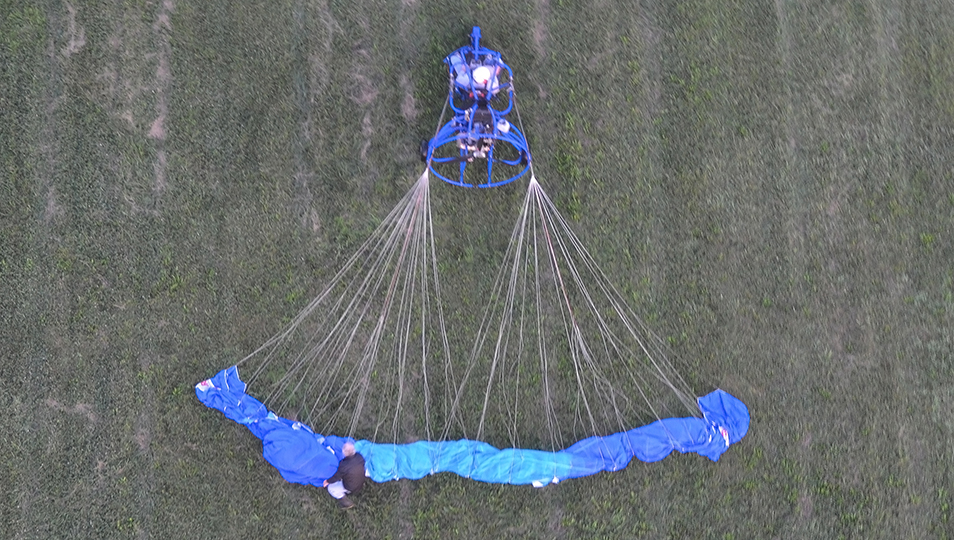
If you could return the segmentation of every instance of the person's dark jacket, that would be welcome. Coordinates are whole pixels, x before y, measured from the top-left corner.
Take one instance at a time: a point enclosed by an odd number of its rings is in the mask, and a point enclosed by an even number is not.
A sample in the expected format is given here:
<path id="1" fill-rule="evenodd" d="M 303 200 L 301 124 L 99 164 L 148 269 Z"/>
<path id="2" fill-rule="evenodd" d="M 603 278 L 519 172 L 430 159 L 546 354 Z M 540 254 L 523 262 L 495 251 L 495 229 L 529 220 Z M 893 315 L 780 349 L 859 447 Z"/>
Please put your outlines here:
<path id="1" fill-rule="evenodd" d="M 329 484 L 341 480 L 345 489 L 354 494 L 361 489 L 365 480 L 365 460 L 360 453 L 356 453 L 351 456 L 346 457 L 340 461 L 335 474 L 328 481 Z"/>

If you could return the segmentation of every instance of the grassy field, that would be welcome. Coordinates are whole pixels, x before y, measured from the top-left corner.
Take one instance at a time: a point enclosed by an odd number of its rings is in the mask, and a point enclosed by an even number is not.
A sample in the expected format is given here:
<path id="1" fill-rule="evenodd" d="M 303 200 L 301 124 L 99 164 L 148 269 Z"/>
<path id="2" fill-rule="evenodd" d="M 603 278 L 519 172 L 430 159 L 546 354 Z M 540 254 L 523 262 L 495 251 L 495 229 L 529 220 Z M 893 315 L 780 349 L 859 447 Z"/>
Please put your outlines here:
<path id="1" fill-rule="evenodd" d="M 954 4 L 943 0 L 774 0 L 451 2 L 447 0 L 280 0 L 256 3 L 178 0 L 74 2 L 0 0 L 0 410 L 0 537 L 7 538 L 830 538 L 954 538 L 954 103 Z M 370 486 L 355 510 L 342 514 L 320 490 L 286 483 L 262 458 L 258 439 L 195 400 L 192 386 L 256 348 L 311 297 L 419 175 L 418 142 L 433 130 L 444 98 L 442 56 L 462 44 L 474 23 L 514 67 L 522 115 L 541 182 L 618 285 L 639 294 L 636 307 L 670 343 L 699 394 L 720 386 L 749 404 L 753 420 L 748 436 L 715 464 L 693 454 L 541 489 L 485 485 L 448 475 Z M 520 182 L 488 192 L 434 185 L 433 196 L 441 254 L 465 285 L 492 274 L 525 190 Z M 449 311 L 467 311 L 480 297 L 451 296 Z"/>

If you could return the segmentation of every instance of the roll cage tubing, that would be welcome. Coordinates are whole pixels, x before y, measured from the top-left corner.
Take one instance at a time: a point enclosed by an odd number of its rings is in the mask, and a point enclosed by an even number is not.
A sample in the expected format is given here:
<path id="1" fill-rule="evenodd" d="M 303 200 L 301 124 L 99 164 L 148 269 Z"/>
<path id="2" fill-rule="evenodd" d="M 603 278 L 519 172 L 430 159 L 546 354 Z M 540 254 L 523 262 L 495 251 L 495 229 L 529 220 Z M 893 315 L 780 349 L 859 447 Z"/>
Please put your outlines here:
<path id="1" fill-rule="evenodd" d="M 479 27 L 474 27 L 471 34 L 471 45 L 459 48 L 443 59 L 449 70 L 448 104 L 454 112 L 454 118 L 439 129 L 434 138 L 429 141 L 426 159 L 430 171 L 447 183 L 464 187 L 494 187 L 509 183 L 523 176 L 530 167 L 530 154 L 526 138 L 517 127 L 504 118 L 514 108 L 513 75 L 512 69 L 503 61 L 499 52 L 482 47 L 479 42 L 481 35 Z M 464 181 L 464 173 L 468 164 L 476 159 L 487 159 L 487 182 L 480 184 L 472 184 Z M 495 141 L 504 141 L 516 150 L 518 156 L 512 160 L 495 156 Z M 492 175 L 494 162 L 519 169 L 517 173 L 495 182 Z M 475 68 L 484 66 L 492 70 L 491 77 L 487 82 L 490 88 L 479 86 L 472 75 Z M 454 163 L 459 164 L 459 174 L 453 179 L 433 168 L 433 164 Z M 434 156 L 434 150 L 453 143 L 458 149 L 458 156 Z M 502 90 L 507 90 L 507 106 L 501 110 L 492 106 L 495 96 Z M 468 71 L 466 85 L 456 79 L 462 66 Z M 499 85 L 498 76 L 505 69 L 507 81 Z M 478 153 L 472 151 L 478 143 L 487 149 Z M 458 104 L 456 98 L 473 100 L 469 103 Z"/>

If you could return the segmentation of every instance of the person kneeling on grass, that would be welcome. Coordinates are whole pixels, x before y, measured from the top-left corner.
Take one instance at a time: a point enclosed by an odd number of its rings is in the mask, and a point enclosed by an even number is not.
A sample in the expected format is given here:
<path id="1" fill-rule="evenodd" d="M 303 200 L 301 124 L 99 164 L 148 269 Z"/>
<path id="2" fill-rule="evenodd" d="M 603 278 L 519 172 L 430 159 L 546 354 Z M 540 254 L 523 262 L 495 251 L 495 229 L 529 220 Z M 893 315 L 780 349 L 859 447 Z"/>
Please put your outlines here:
<path id="1" fill-rule="evenodd" d="M 356 452 L 354 445 L 350 442 L 343 445 L 342 450 L 345 457 L 339 462 L 338 467 L 334 475 L 323 483 L 329 494 L 339 501 L 339 507 L 345 509 L 355 505 L 346 495 L 359 492 L 365 482 L 365 460 L 361 454 Z"/>

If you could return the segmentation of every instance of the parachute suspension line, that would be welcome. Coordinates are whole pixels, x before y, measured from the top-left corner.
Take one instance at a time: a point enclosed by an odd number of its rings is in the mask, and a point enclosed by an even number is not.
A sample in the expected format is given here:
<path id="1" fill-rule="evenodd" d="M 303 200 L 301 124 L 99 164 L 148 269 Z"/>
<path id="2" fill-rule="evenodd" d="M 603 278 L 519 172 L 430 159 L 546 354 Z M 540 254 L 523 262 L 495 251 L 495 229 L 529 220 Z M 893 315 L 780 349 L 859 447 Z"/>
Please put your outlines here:
<path id="1" fill-rule="evenodd" d="M 541 217 L 541 225 L 545 238 L 548 258 L 552 265 L 554 285 L 562 297 L 565 310 L 563 314 L 564 330 L 570 350 L 570 356 L 573 361 L 575 379 L 579 394 L 583 401 L 585 409 L 594 433 L 598 432 L 597 425 L 588 401 L 581 377 L 580 366 L 580 360 L 577 347 L 582 344 L 582 340 L 574 311 L 569 299 L 556 251 L 555 251 L 548 221 L 553 219 L 552 214 L 544 211 L 543 202 L 541 197 L 542 189 L 536 179 L 532 178 L 528 189 L 532 192 Z M 571 271 L 575 269 L 566 253 L 565 247 L 558 237 L 558 244 Z"/>
<path id="2" fill-rule="evenodd" d="M 516 96 L 516 90 L 511 81 L 511 93 L 513 101 L 513 110 L 515 111 L 517 118 L 520 132 L 526 134 L 518 106 Z M 533 161 L 531 157 L 529 161 L 529 165 L 531 176 L 531 184 L 535 179 L 535 174 L 533 166 Z M 532 156 L 533 152 L 529 152 L 529 141 L 526 142 L 528 153 Z"/>
<path id="3" fill-rule="evenodd" d="M 608 376 L 603 373 L 583 335 L 578 317 L 573 313 L 566 284 L 563 279 L 563 273 L 559 273 L 560 291 L 571 317 L 571 326 L 566 331 L 574 366 L 579 398 L 583 403 L 590 427 L 595 432 L 599 431 L 583 383 L 583 376 L 589 375 L 598 398 L 598 403 L 604 406 L 608 403 L 614 405 L 614 413 L 618 420 L 621 415 L 616 404 L 615 392 Z M 559 252 L 566 264 L 567 275 L 571 278 L 576 290 L 587 301 L 582 307 L 589 308 L 586 312 L 596 317 L 600 317 L 598 308 L 592 303 L 592 298 L 578 267 L 574 260 L 573 253 L 579 254 L 579 250 L 570 250 L 565 239 L 569 230 L 556 208 L 549 204 L 544 192 L 538 184 L 538 200 L 547 207 L 546 215 L 550 225 L 547 237 L 548 247 L 552 254 L 553 259 L 557 261 L 557 254 L 551 239 L 551 232 Z M 607 328 L 598 325 L 600 339 L 605 343 Z M 579 420 L 584 423 L 583 418 L 578 416 Z"/>
<path id="4" fill-rule="evenodd" d="M 604 345 L 605 351 L 607 340 L 615 344 L 616 338 L 603 320 L 599 310 L 593 302 L 591 293 L 586 287 L 577 267 L 571 261 L 565 237 L 569 237 L 576 253 L 580 255 L 585 255 L 585 248 L 578 242 L 562 217 L 546 196 L 541 190 L 541 199 L 545 201 L 549 208 L 548 216 L 553 220 L 558 220 L 560 228 L 562 234 L 556 236 L 560 250 L 568 262 L 568 271 L 573 278 L 580 293 L 586 301 L 589 311 L 598 321 L 599 336 Z M 613 404 L 614 414 L 618 422 L 622 417 L 617 404 L 615 391 L 609 381 L 609 376 L 603 374 L 599 365 L 595 362 L 576 321 L 574 321 L 573 334 L 567 337 L 573 340 L 575 346 L 571 348 L 576 369 L 579 370 L 577 350 L 588 367 L 587 372 L 592 374 L 594 383 L 598 392 L 607 395 L 601 397 L 601 402 Z M 580 394 L 592 422 L 592 413 L 581 385 Z M 593 268 L 584 256 L 584 263 L 592 273 Z M 659 415 L 653 410 L 653 415 L 658 419 Z M 637 384 L 637 388 L 642 392 L 641 385 Z M 579 371 L 577 371 L 577 381 L 579 382 Z M 566 288 L 561 290 L 566 296 Z M 639 340 L 638 336 L 633 335 L 635 339 Z M 603 294 L 608 296 L 604 288 Z M 652 407 L 651 403 L 647 399 L 647 403 Z M 599 283 L 601 289 L 603 284 Z"/>
<path id="5" fill-rule="evenodd" d="M 381 238 L 388 236 L 383 234 L 398 217 L 406 207 L 413 194 L 413 190 L 404 196 L 400 202 L 396 205 L 372 234 L 347 261 L 332 279 L 328 287 L 296 315 L 288 326 L 265 342 L 258 348 L 236 363 L 236 365 L 240 365 L 252 358 L 265 351 L 272 351 L 267 354 L 269 358 L 274 354 L 275 347 L 284 341 L 295 332 L 300 324 L 307 319 L 318 306 L 329 297 L 346 275 L 359 261 L 366 252 L 372 251 L 374 246 L 379 243 Z M 263 362 L 253 373 L 249 380 L 249 385 L 266 369 L 268 362 Z"/>
<path id="6" fill-rule="evenodd" d="M 337 376 L 348 357 L 347 354 L 360 329 L 362 323 L 371 312 L 376 293 L 380 290 L 386 276 L 385 271 L 390 264 L 394 264 L 394 272 L 390 281 L 391 287 L 384 296 L 384 305 L 378 312 L 375 324 L 370 333 L 358 360 L 344 379 L 348 384 L 348 388 L 334 413 L 330 415 L 329 423 L 340 415 L 351 398 L 357 393 L 352 409 L 351 419 L 348 430 L 349 435 L 354 432 L 358 419 L 366 401 L 367 391 L 374 373 L 374 364 L 379 354 L 384 325 L 392 301 L 393 287 L 402 268 L 405 251 L 400 252 L 396 263 L 393 263 L 401 238 L 405 239 L 403 247 L 406 251 L 407 229 L 413 225 L 421 187 L 420 180 L 408 198 L 398 221 L 392 227 L 383 250 L 365 278 L 357 295 L 364 303 L 357 316 L 344 347 L 331 349 L 337 360 L 334 371 Z M 324 412 L 335 402 L 329 399 L 333 394 L 337 381 L 335 376 L 323 386 L 322 391 L 316 392 L 313 410 Z M 355 312 L 350 304 L 341 319 Z M 338 333 L 336 325 L 329 334 L 334 335 Z M 321 380 L 316 378 L 314 387 Z M 320 407 L 319 403 L 328 403 Z"/>
<path id="7" fill-rule="evenodd" d="M 412 263 L 408 267 L 415 269 L 415 275 L 409 272 L 406 277 L 405 291 L 411 291 L 411 296 L 419 286 L 421 303 L 419 316 L 420 334 L 421 368 L 424 427 L 427 438 L 431 438 L 431 407 L 430 384 L 427 371 L 427 360 L 429 355 L 427 338 L 428 334 L 429 302 L 428 278 L 432 275 L 435 285 L 435 293 L 440 292 L 433 243 L 433 232 L 430 209 L 429 191 L 425 172 L 425 188 L 422 192 L 421 202 L 419 206 L 420 218 L 414 221 L 416 238 L 413 244 Z M 412 344 L 413 306 L 409 299 L 402 298 L 405 316 L 402 350 L 399 365 L 402 370 L 400 377 L 398 407 L 395 407 L 395 415 L 392 430 L 392 440 L 397 440 L 398 430 L 399 408 L 404 392 L 403 382 L 406 374 L 408 353 Z M 447 343 L 443 322 L 443 317 L 438 295 L 438 323 L 442 333 L 443 343 Z M 449 347 L 444 347 L 445 359 L 448 357 Z"/>
<path id="8" fill-rule="evenodd" d="M 513 311 L 514 293 L 519 272 L 520 253 L 524 242 L 524 232 L 527 216 L 528 203 L 526 202 L 512 234 L 507 254 L 513 253 L 513 261 L 507 286 L 505 299 L 503 300 L 504 306 L 498 326 L 498 333 L 483 401 L 477 432 L 477 440 L 482 440 L 485 421 L 495 374 L 499 363 L 506 358 L 506 351 L 509 340 L 505 338 L 504 329 L 510 326 Z M 506 268 L 505 264 L 500 270 L 492 290 L 491 300 L 482 322 L 471 360 L 471 367 L 476 363 L 476 356 L 487 335 L 489 319 L 494 303 L 499 301 L 503 286 L 503 278 Z M 505 256 L 505 261 L 511 260 L 511 256 Z M 529 200 L 529 192 L 526 199 Z"/>
<path id="9" fill-rule="evenodd" d="M 391 287 L 384 296 L 384 306 L 381 308 L 358 362 L 344 380 L 349 381 L 349 387 L 334 416 L 340 413 L 350 397 L 356 392 L 358 393 L 353 410 L 349 433 L 353 433 L 356 425 L 356 419 L 364 405 L 374 363 L 379 353 L 383 328 L 392 300 L 394 283 L 402 269 L 405 251 L 401 251 L 398 256 L 390 283 Z M 364 304 L 351 331 L 347 345 L 338 356 L 338 367 L 346 361 L 345 355 L 360 328 L 360 324 L 371 312 L 376 291 L 380 290 L 386 275 L 384 271 L 392 262 L 400 245 L 406 250 L 407 229 L 413 225 L 416 212 L 416 205 L 419 198 L 420 185 L 416 185 L 399 220 L 392 228 L 386 247 L 376 261 L 380 263 L 372 267 L 363 284 L 369 284 L 360 288 L 360 293 L 368 293 L 367 298 L 363 299 Z M 332 403 L 327 399 L 335 387 L 330 384 L 325 386 L 326 390 L 317 394 L 315 401 L 315 408 L 323 401 Z M 350 305 L 345 313 L 353 312 Z M 405 239 L 403 246 L 400 241 L 402 237 Z M 331 333 L 336 334 L 334 327 Z"/>
<path id="10" fill-rule="evenodd" d="M 456 422 L 466 434 L 468 424 L 463 417 L 476 412 L 463 409 L 465 387 L 475 373 L 486 373 L 476 439 L 505 432 L 516 446 L 517 438 L 542 429 L 537 444 L 548 436 L 553 449 L 562 448 L 566 418 L 591 435 L 606 431 L 606 422 L 631 426 L 639 399 L 657 420 L 662 416 L 654 405 L 657 387 L 668 387 L 690 411 L 696 410 L 689 388 L 665 358 L 664 345 L 632 311 L 557 210 L 533 174 L 531 162 L 531 176 L 526 197 L 488 301 L 469 360 L 458 386 L 453 367 L 442 305 L 428 183 L 428 169 L 334 278 L 328 288 L 293 318 L 291 324 L 239 363 L 261 354 L 265 358 L 248 382 L 263 378 L 276 378 L 266 401 L 296 408 L 307 395 L 309 416 L 325 421 L 327 427 L 347 422 L 349 436 L 359 429 L 389 430 L 394 441 L 410 417 L 402 412 L 408 402 L 424 403 L 418 415 L 430 440 L 434 424 L 435 371 L 428 363 L 435 347 L 443 348 L 443 428 L 440 438 L 445 440 Z M 478 360 L 493 331 L 497 333 L 489 363 Z M 268 364 L 280 358 L 292 364 L 279 376 Z M 410 357 L 420 341 L 420 374 Z M 292 349 L 290 341 L 297 333 L 306 346 Z M 537 353 L 537 367 L 528 370 L 524 366 Z M 410 391 L 408 384 L 423 382 L 421 391 Z M 551 337 L 563 335 L 569 351 Z M 630 391 L 619 391 L 619 383 L 635 387 Z M 429 322 L 436 321 L 438 333 L 433 335 Z M 319 331 L 312 329 L 314 321 L 308 319 L 320 319 Z M 575 404 L 565 400 L 576 393 Z M 367 414 L 372 406 L 379 415 Z"/>
<path id="11" fill-rule="evenodd" d="M 426 178 L 422 177 L 420 187 L 416 190 L 411 218 L 405 233 L 395 271 L 391 279 L 375 329 L 375 338 L 368 343 L 373 344 L 374 354 L 365 356 L 365 371 L 362 378 L 363 383 L 353 415 L 349 435 L 353 434 L 367 397 L 373 361 L 377 356 L 377 351 L 386 320 L 394 302 L 394 294 L 405 258 L 408 257 L 409 245 L 414 238 L 413 233 L 418 221 L 418 216 L 421 210 L 422 200 L 428 189 Z M 397 431 L 398 414 L 404 395 L 404 383 L 406 359 L 407 331 L 403 334 L 397 333 L 398 337 L 393 344 L 398 360 L 398 392 L 395 408 L 395 417 L 392 424 L 392 429 L 395 435 Z M 398 326 L 400 324 L 406 308 L 408 281 L 414 282 L 409 271 L 405 276 L 405 286 L 401 289 L 403 294 L 398 305 Z M 416 250 L 411 249 L 411 258 L 416 254 Z"/>
<path id="12" fill-rule="evenodd" d="M 444 411 L 451 411 L 452 392 L 456 386 L 452 360 L 443 309 L 443 305 L 434 240 L 433 223 L 429 195 L 428 191 L 428 200 L 425 206 L 427 217 L 427 222 L 430 252 L 430 266 L 434 287 L 434 299 L 437 310 L 437 316 L 443 356 L 444 374 Z M 450 425 L 453 419 L 451 415 L 445 418 L 445 435 L 446 427 Z M 422 354 L 422 367 L 426 368 L 427 354 Z M 429 394 L 426 394 L 426 409 L 430 411 L 429 400 Z M 428 431 L 428 439 L 432 440 L 430 431 Z M 429 174 L 426 168 L 424 172 L 425 177 Z M 430 297 L 424 294 L 425 301 Z M 424 368 L 425 377 L 427 372 Z M 447 106 L 445 102 L 445 112 Z"/>
<path id="13" fill-rule="evenodd" d="M 515 381 L 513 387 L 513 402 L 512 413 L 507 409 L 510 414 L 510 423 L 508 429 L 513 447 L 520 447 L 518 421 L 521 408 L 520 394 L 521 386 L 521 367 L 526 349 L 523 344 L 525 331 L 524 322 L 527 309 L 527 277 L 525 272 L 519 282 L 521 301 L 519 307 L 520 311 L 518 316 L 516 361 L 514 363 L 516 367 L 515 372 Z M 528 263 L 527 259 L 528 253 L 524 255 L 523 261 L 516 261 L 525 268 Z M 511 276 L 512 283 L 511 288 L 516 289 L 518 280 L 515 276 Z M 524 242 L 523 237 L 520 242 Z"/>
<path id="14" fill-rule="evenodd" d="M 405 244 L 398 265 L 399 269 L 407 251 L 407 243 L 412 237 L 412 227 L 417 228 L 420 219 L 424 222 L 417 231 L 420 236 L 415 240 L 409 268 L 419 268 L 421 343 L 421 372 L 424 403 L 423 410 L 426 437 L 431 440 L 431 400 L 427 366 L 427 322 L 430 311 L 428 279 L 433 278 L 439 331 L 444 356 L 445 398 L 445 411 L 453 383 L 453 368 L 450 361 L 450 350 L 443 311 L 437 266 L 429 192 L 429 173 L 431 155 L 429 155 L 424 172 L 410 195 L 416 202 L 407 232 Z M 392 421 L 392 437 L 397 440 L 398 421 L 403 397 L 410 335 L 412 330 L 411 317 L 412 306 L 407 291 L 414 295 L 411 271 L 405 277 L 403 292 L 399 305 L 399 322 L 404 319 L 404 330 L 395 341 L 393 353 L 397 359 L 397 398 Z M 433 135 L 437 136 L 448 108 L 449 103 L 445 101 Z M 376 357 L 378 353 L 376 341 L 380 340 L 383 327 L 379 326 L 375 335 L 371 357 Z M 390 304 L 397 276 L 396 272 L 385 301 Z M 356 408 L 352 421 L 352 433 L 360 414 Z M 388 315 L 382 311 L 381 322 Z M 362 396 L 366 394 L 367 381 Z M 365 402 L 363 396 L 359 403 Z M 405 208 L 411 207 L 406 203 Z M 428 269 L 428 255 L 430 264 Z"/>
<path id="15" fill-rule="evenodd" d="M 603 298 L 608 300 L 618 322 L 622 322 L 626 334 L 636 342 L 638 351 L 622 344 L 594 303 L 589 291 L 581 288 L 599 326 L 604 349 L 608 355 L 611 348 L 620 358 L 644 358 L 651 365 L 650 376 L 670 389 L 690 413 L 699 414 L 687 384 L 667 360 L 662 343 L 631 310 L 616 289 L 595 262 L 589 253 L 556 210 L 551 201 L 547 198 L 547 203 L 559 218 L 564 231 L 590 273 L 594 278 Z M 616 376 L 626 376 L 633 382 L 645 405 L 654 417 L 659 419 L 663 416 L 654 405 L 654 398 L 660 397 L 647 395 L 645 389 L 653 387 L 640 371 L 632 366 Z M 614 411 L 621 425 L 625 423 L 617 406 L 617 400 L 613 399 Z M 626 396 L 615 391 L 609 386 L 612 395 L 628 402 Z"/>
<path id="16" fill-rule="evenodd" d="M 402 406 L 413 396 L 416 408 L 424 400 L 423 427 L 429 439 L 433 430 L 430 386 L 434 384 L 428 371 L 429 321 L 436 315 L 444 358 L 449 359 L 449 348 L 441 303 L 428 188 L 428 175 L 426 170 L 416 183 L 334 277 L 326 289 L 295 316 L 287 327 L 239 362 L 243 364 L 255 359 L 257 363 L 249 383 L 254 384 L 260 379 L 268 379 L 266 405 L 277 412 L 290 407 L 294 417 L 306 410 L 312 419 L 321 419 L 325 428 L 336 426 L 339 433 L 344 431 L 342 421 L 348 422 L 348 434 L 367 429 L 369 419 L 374 430 L 388 417 L 394 436 L 400 427 Z M 420 330 L 421 374 L 411 376 L 411 357 Z M 444 365 L 445 388 L 454 385 L 452 367 Z M 423 391 L 410 392 L 407 384 L 423 381 Z M 382 387 L 391 389 L 387 395 L 398 399 L 371 399 L 382 393 Z M 377 416 L 363 413 L 372 402 Z M 436 311 L 430 296 L 433 292 L 437 300 Z M 445 393 L 445 407 L 451 394 Z"/>
<path id="17" fill-rule="evenodd" d="M 354 269 L 369 269 L 363 281 L 356 286 L 354 281 L 344 284 L 345 292 L 356 289 L 352 295 L 342 294 L 328 312 L 332 313 L 341 310 L 345 297 L 350 297 L 350 301 L 330 332 L 312 334 L 308 341 L 308 347 L 301 349 L 296 360 L 280 380 L 266 401 L 284 393 L 287 397 L 281 408 L 296 394 L 302 384 L 316 368 L 313 361 L 326 350 L 343 351 L 338 356 L 339 362 L 322 379 L 332 382 L 336 379 L 344 359 L 344 352 L 348 350 L 358 328 L 357 323 L 350 333 L 338 332 L 339 328 L 348 323 L 349 317 L 363 298 L 363 294 L 375 285 L 371 280 L 379 268 L 385 265 L 389 249 L 388 245 L 393 239 L 394 231 L 388 232 L 403 220 L 412 196 L 410 191 L 369 238 L 336 275 L 324 292 L 313 300 L 296 316 L 288 327 L 240 362 L 244 362 L 267 349 L 268 353 L 250 380 L 251 385 L 263 371 L 267 369 L 274 356 L 282 350 L 281 346 L 293 336 L 303 322 L 338 288 L 343 284 L 345 276 Z M 361 256 L 379 251 L 379 257 L 371 262 Z M 370 304 L 366 304 L 358 318 L 359 323 Z M 293 381 L 297 381 L 292 392 L 287 392 L 287 388 Z M 323 339 L 315 345 L 315 339 L 323 334 Z M 341 337 L 347 337 L 346 343 L 341 343 Z M 327 384 L 332 389 L 335 384 Z M 315 402 L 320 402 L 321 396 Z"/>
<path id="18" fill-rule="evenodd" d="M 417 284 L 413 270 L 417 265 L 416 259 L 418 254 L 416 249 L 409 249 L 412 240 L 416 240 L 414 228 L 418 221 L 414 219 L 407 230 L 400 257 L 401 262 L 408 258 L 408 271 L 403 277 L 402 294 L 395 306 L 397 311 L 397 322 L 395 326 L 395 339 L 392 345 L 392 357 L 397 360 L 397 393 L 393 409 L 394 413 L 391 424 L 391 439 L 396 441 L 399 424 L 399 415 L 404 399 L 405 387 L 404 383 L 407 370 L 407 350 L 409 345 L 410 327 L 412 320 L 409 294 L 412 299 Z M 400 276 L 395 272 L 385 300 L 387 305 L 393 302 L 395 287 Z M 420 204 L 416 204 L 415 213 L 420 212 Z M 385 320 L 386 313 L 382 313 L 381 322 Z M 367 386 L 363 391 L 367 394 Z"/>
<path id="19" fill-rule="evenodd" d="M 421 306 L 419 322 L 420 328 L 421 371 L 423 394 L 423 409 L 425 424 L 425 436 L 429 441 L 431 436 L 431 404 L 430 387 L 427 370 L 428 346 L 426 335 L 429 293 L 428 286 L 428 263 L 432 260 L 428 258 L 429 252 L 428 237 L 431 230 L 431 223 L 429 187 L 425 190 L 422 211 L 423 222 L 420 232 L 420 272 L 419 276 L 421 292 Z M 434 277 L 436 283 L 437 277 L 436 271 Z M 426 168 L 423 174 L 427 174 Z"/>
<path id="20" fill-rule="evenodd" d="M 550 374 L 551 370 L 548 364 L 549 353 L 545 337 L 544 312 L 538 307 L 543 305 L 541 281 L 540 264 L 539 246 L 536 241 L 539 222 L 534 218 L 533 223 L 533 255 L 534 281 L 534 297 L 536 305 L 536 322 L 537 348 L 540 362 L 541 376 L 544 386 L 544 408 L 550 440 L 552 450 L 559 450 L 563 445 L 562 434 L 557 425 L 556 420 L 557 415 L 553 405 L 550 389 L 551 389 Z M 535 178 L 531 178 L 531 186 L 536 182 Z M 528 189 L 528 197 L 533 192 Z M 540 209 L 535 206 L 531 207 Z"/>
<path id="21" fill-rule="evenodd" d="M 622 299 L 622 296 L 595 261 L 588 251 L 550 200 L 541 190 L 542 198 L 559 221 L 560 226 L 589 272 L 594 277 L 602 296 L 606 298 L 629 334 L 636 342 L 642 354 L 652 365 L 654 377 L 674 392 L 687 409 L 694 412 L 697 408 L 690 388 L 666 358 L 661 340 L 653 333 Z M 607 339 L 617 353 L 625 353 L 633 356 L 637 351 L 620 348 L 619 339 L 609 327 L 607 322 L 596 306 L 590 293 L 585 287 L 575 268 L 570 266 L 577 278 L 586 299 L 601 328 L 600 334 L 604 341 L 604 347 Z M 651 399 L 645 398 L 646 404 L 652 409 Z M 634 370 L 627 370 L 632 377 Z M 658 413 L 653 411 L 654 416 L 661 417 Z M 647 340 L 656 340 L 648 344 Z M 641 389 L 645 385 L 636 385 Z M 670 375 L 676 382 L 669 379 Z"/>
<path id="22" fill-rule="evenodd" d="M 652 400 L 664 396 L 660 387 L 673 391 L 689 412 L 694 405 L 685 384 L 665 358 L 662 342 L 635 315 L 593 259 L 535 178 L 531 178 L 521 211 L 490 294 L 471 354 L 450 409 L 452 419 L 461 413 L 468 386 L 478 372 L 485 378 L 479 396 L 482 403 L 477 421 L 477 440 L 486 440 L 502 433 L 509 435 L 512 444 L 534 430 L 540 432 L 536 445 L 548 438 L 554 450 L 562 449 L 567 419 L 573 418 L 574 430 L 591 435 L 629 429 L 642 410 L 659 420 L 662 416 Z M 528 357 L 536 353 L 539 378 L 532 377 L 524 384 Z M 568 350 L 551 338 L 562 334 Z M 576 402 L 566 402 L 566 391 L 572 389 Z M 492 332 L 496 332 L 492 352 L 489 341 Z M 539 388 L 537 400 L 532 399 L 533 388 Z M 620 384 L 634 388 L 621 391 Z M 449 432 L 446 424 L 442 437 Z"/>
<path id="23" fill-rule="evenodd" d="M 435 141 L 441 129 L 449 104 L 449 100 L 445 100 L 443 105 L 442 110 L 435 128 L 434 134 L 430 140 L 431 141 Z M 431 167 L 431 162 L 433 158 L 433 152 L 428 151 L 424 174 L 427 175 Z M 453 82 L 449 81 L 449 92 L 453 92 Z"/>

